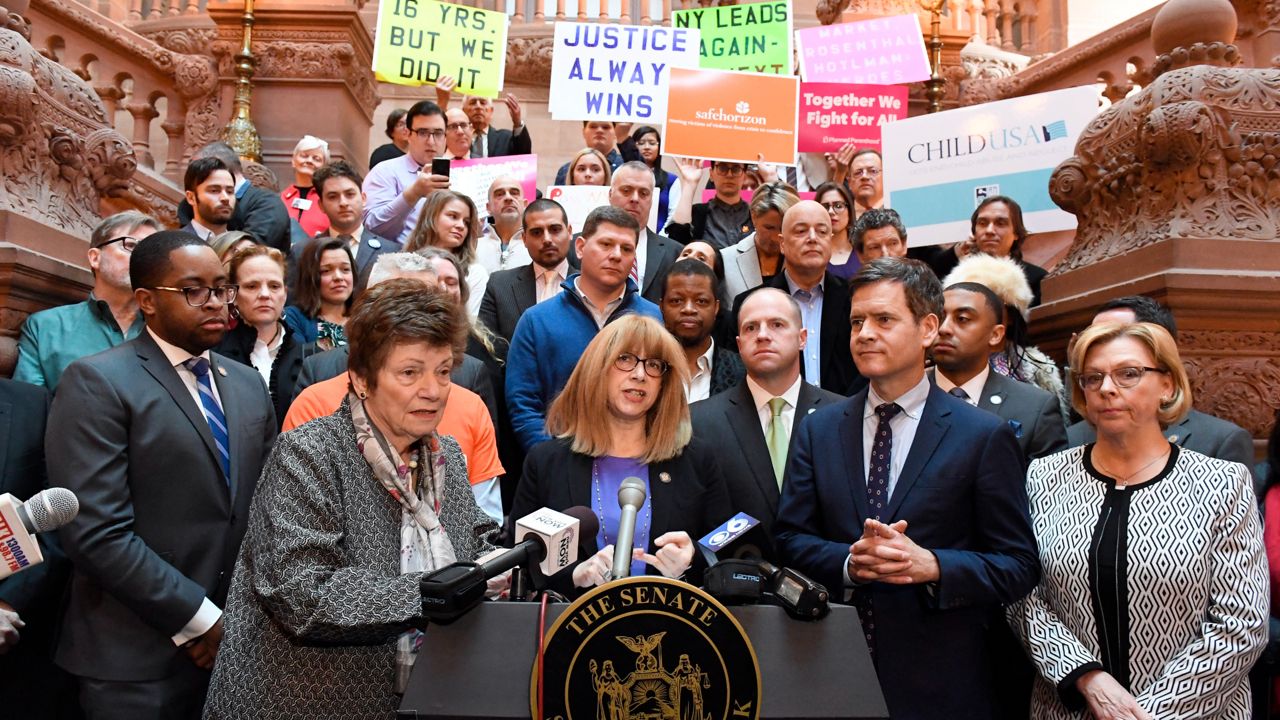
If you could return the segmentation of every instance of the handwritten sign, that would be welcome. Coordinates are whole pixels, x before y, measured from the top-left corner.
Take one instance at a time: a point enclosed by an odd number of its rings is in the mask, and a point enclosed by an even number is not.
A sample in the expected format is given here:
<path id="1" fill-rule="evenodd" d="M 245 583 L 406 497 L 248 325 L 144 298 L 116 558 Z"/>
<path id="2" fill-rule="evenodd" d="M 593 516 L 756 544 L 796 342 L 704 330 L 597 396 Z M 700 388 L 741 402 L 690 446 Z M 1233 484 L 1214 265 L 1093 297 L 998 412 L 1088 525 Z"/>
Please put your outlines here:
<path id="1" fill-rule="evenodd" d="M 531 202 L 536 196 L 537 155 L 519 155 L 461 160 L 455 159 L 450 161 L 450 189 L 468 196 L 477 206 L 482 214 L 488 199 L 488 192 L 493 181 L 499 177 L 510 176 L 520 178 L 525 202 Z"/>
<path id="2" fill-rule="evenodd" d="M 806 82 L 834 82 L 887 85 L 921 81 L 931 77 L 919 20 L 912 14 L 808 28 L 795 32 L 802 77 Z"/>
<path id="3" fill-rule="evenodd" d="M 672 26 L 676 28 L 688 28 L 701 30 L 700 67 L 705 68 L 789 75 L 792 70 L 791 30 L 792 24 L 789 3 L 785 0 L 679 10 L 672 12 Z"/>
<path id="4" fill-rule="evenodd" d="M 1011 196 L 1021 205 L 1026 225 L 1033 233 L 1076 228 L 1076 217 L 1058 208 L 1049 197 L 1049 179 L 1055 167 L 1073 154 L 1078 135 L 1098 112 L 1097 90 L 1089 85 L 919 116 L 885 124 L 882 129 L 886 205 L 898 211 L 911 229 L 911 246 L 960 241 L 970 236 L 969 217 L 982 198 L 997 194 Z"/>
<path id="5" fill-rule="evenodd" d="M 379 81 L 412 86 L 434 84 L 442 74 L 456 78 L 458 93 L 486 97 L 497 97 L 503 87 L 509 19 L 505 13 L 430 0 L 388 0 L 380 2 L 372 67 Z"/>
<path id="6" fill-rule="evenodd" d="M 880 149 L 880 126 L 907 116 L 907 88 L 902 86 L 856 85 L 846 84 L 802 82 L 800 88 L 799 133 L 798 146 L 799 152 L 834 152 L 850 142 L 860 148 Z"/>
<path id="7" fill-rule="evenodd" d="M 565 211 L 571 227 L 576 231 L 581 230 L 589 213 L 596 208 L 609 205 L 610 188 L 606 186 L 574 185 L 570 186 L 551 186 L 548 190 L 546 197 L 559 203 Z M 648 223 L 648 228 L 655 229 L 658 213 L 658 203 L 654 202 L 651 207 Z"/>
<path id="8" fill-rule="evenodd" d="M 664 151 L 671 155 L 750 163 L 757 161 L 757 154 L 763 154 L 765 163 L 794 164 L 796 154 L 796 122 L 798 78 L 788 76 L 731 72 L 716 70 L 672 68 Z"/>
<path id="9" fill-rule="evenodd" d="M 559 22 L 555 24 L 549 104 L 552 117 L 558 120 L 596 120 L 635 121 L 657 124 L 665 123 L 669 67 L 698 67 L 699 33 L 697 29 L 682 29 L 657 26 L 635 26 Z"/>

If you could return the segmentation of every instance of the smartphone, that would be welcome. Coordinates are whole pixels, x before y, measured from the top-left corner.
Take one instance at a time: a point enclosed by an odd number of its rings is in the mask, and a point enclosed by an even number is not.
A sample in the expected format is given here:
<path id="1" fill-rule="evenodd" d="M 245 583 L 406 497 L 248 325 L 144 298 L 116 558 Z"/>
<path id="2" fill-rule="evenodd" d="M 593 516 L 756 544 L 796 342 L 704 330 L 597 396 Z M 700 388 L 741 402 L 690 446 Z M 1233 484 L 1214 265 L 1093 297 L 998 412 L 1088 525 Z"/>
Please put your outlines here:
<path id="1" fill-rule="evenodd" d="M 450 160 L 446 158 L 434 158 L 432 161 L 431 170 L 433 175 L 449 177 L 450 173 Z"/>

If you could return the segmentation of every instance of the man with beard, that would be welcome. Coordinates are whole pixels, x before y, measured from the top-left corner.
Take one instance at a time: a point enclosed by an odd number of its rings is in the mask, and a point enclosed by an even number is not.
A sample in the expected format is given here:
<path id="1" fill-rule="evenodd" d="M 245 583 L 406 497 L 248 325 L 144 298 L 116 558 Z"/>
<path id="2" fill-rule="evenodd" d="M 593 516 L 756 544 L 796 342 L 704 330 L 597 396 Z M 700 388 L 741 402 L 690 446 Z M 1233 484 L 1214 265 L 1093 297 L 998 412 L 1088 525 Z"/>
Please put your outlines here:
<path id="1" fill-rule="evenodd" d="M 226 232 L 235 208 L 235 192 L 236 184 L 233 173 L 223 161 L 215 157 L 202 157 L 194 160 L 188 165 L 184 178 L 185 199 L 193 210 L 193 218 L 181 230 L 194 234 L 207 243 L 220 234 Z"/>
<path id="2" fill-rule="evenodd" d="M 662 284 L 663 290 L 660 304 L 665 326 L 680 343 L 686 356 L 690 377 L 686 390 L 687 399 L 690 403 L 706 399 L 732 387 L 740 382 L 745 375 L 745 369 L 739 356 L 726 348 L 717 348 L 712 335 L 719 307 L 719 282 L 713 270 L 702 261 L 690 258 L 673 263 Z"/>
<path id="3" fill-rule="evenodd" d="M 251 234 L 256 242 L 273 247 L 287 254 L 291 244 L 291 224 L 288 212 L 279 195 L 274 191 L 255 186 L 244 176 L 241 161 L 235 150 L 224 142 L 216 141 L 208 144 L 198 150 L 191 161 L 214 157 L 222 162 L 226 170 L 230 172 L 234 189 L 233 211 L 225 225 L 225 230 L 241 230 Z M 186 230 L 195 218 L 193 212 L 194 202 L 188 192 L 177 208 L 178 221 Z M 192 188 L 189 183 L 184 183 L 184 188 L 189 192 Z M 196 232 L 203 239 L 208 240 L 205 233 Z"/>
<path id="4" fill-rule="evenodd" d="M 501 271 L 528 265 L 531 261 L 530 255 L 521 239 L 521 223 L 526 201 L 521 180 L 513 176 L 500 176 L 490 184 L 486 208 L 490 216 L 483 226 L 482 234 L 477 240 L 476 261 L 491 274 Z"/>
<path id="5" fill-rule="evenodd" d="M 49 484 L 70 489 L 80 498 L 80 513 L 60 534 L 73 568 L 55 661 L 78 678 L 81 703 L 89 719 L 198 719 L 222 634 L 221 614 L 253 494 L 277 428 L 270 397 L 258 371 L 209 352 L 227 330 L 228 307 L 237 293 L 216 253 L 196 236 L 182 231 L 163 231 L 138 244 L 130 260 L 130 275 L 147 330 L 130 342 L 71 364 L 63 377 L 50 414 L 46 444 Z"/>

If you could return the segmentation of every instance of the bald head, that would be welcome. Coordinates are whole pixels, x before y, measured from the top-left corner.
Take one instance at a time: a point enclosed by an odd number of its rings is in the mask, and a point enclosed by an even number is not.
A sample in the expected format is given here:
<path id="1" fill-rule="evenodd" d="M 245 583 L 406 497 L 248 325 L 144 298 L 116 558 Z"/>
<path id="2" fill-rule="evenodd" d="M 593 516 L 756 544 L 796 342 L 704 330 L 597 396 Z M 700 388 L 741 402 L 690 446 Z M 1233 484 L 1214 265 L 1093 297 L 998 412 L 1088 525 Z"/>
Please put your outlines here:
<path id="1" fill-rule="evenodd" d="M 793 280 L 811 287 L 822 280 L 832 253 L 832 227 L 829 214 L 823 206 L 813 200 L 802 200 L 788 209 L 783 218 L 781 250 L 786 262 L 786 270 Z"/>
<path id="2" fill-rule="evenodd" d="M 520 225 L 526 201 L 521 179 L 510 175 L 497 177 L 490 185 L 486 207 L 489 214 L 497 223 L 514 227 Z"/>

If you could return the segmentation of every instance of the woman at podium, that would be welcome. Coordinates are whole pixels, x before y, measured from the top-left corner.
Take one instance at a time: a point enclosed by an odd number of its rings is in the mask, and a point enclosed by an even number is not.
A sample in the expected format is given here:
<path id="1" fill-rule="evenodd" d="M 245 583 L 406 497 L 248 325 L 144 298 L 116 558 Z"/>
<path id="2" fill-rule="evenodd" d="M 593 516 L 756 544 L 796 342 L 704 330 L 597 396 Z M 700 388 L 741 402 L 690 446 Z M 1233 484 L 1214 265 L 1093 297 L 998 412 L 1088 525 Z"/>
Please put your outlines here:
<path id="1" fill-rule="evenodd" d="M 576 506 L 589 507 L 601 521 L 594 554 L 552 579 L 553 586 L 562 591 L 599 585 L 610 579 L 621 512 L 618 500 L 619 487 L 628 479 L 637 479 L 645 486 L 645 499 L 636 516 L 630 575 L 657 574 L 698 583 L 703 565 L 693 543 L 732 515 L 724 480 L 710 448 L 691 440 L 690 416 L 684 392 L 686 364 L 679 344 L 656 320 L 630 314 L 605 326 L 587 347 L 564 388 L 548 410 L 547 431 L 553 438 L 530 450 L 510 515 L 519 518 L 542 507 L 560 510 Z"/>

